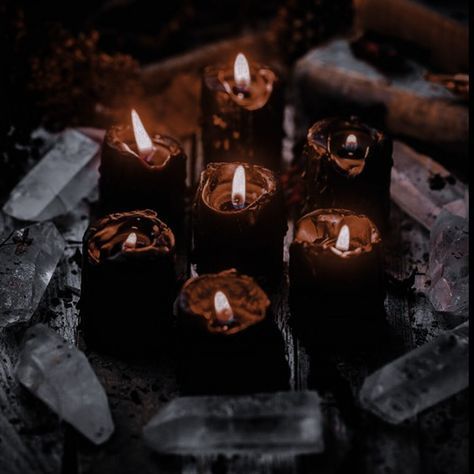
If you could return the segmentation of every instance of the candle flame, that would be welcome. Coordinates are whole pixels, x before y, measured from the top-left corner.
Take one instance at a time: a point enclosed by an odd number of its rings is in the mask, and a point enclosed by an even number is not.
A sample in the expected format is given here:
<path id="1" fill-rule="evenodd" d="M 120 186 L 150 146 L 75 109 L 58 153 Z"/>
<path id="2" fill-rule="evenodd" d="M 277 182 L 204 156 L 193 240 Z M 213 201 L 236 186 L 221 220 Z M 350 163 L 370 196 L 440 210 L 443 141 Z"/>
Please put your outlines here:
<path id="1" fill-rule="evenodd" d="M 246 189 L 246 181 L 245 170 L 243 166 L 239 165 L 234 172 L 232 184 L 232 191 L 231 198 L 233 206 L 237 209 L 241 209 L 245 207 Z"/>
<path id="2" fill-rule="evenodd" d="M 353 151 L 357 149 L 358 145 L 358 141 L 356 135 L 352 134 L 349 134 L 346 139 L 345 144 L 346 149 Z"/>
<path id="3" fill-rule="evenodd" d="M 132 125 L 136 144 L 140 157 L 145 158 L 150 155 L 153 151 L 154 147 L 152 141 L 145 128 L 137 112 L 132 108 L 131 115 Z"/>
<path id="4" fill-rule="evenodd" d="M 350 231 L 348 225 L 343 225 L 340 230 L 339 233 L 335 246 L 338 250 L 343 251 L 348 251 L 350 246 Z"/>
<path id="5" fill-rule="evenodd" d="M 230 304 L 225 294 L 221 291 L 217 291 L 214 296 L 214 301 L 215 315 L 218 322 L 223 324 L 227 323 L 233 319 L 233 312 Z"/>
<path id="6" fill-rule="evenodd" d="M 123 244 L 123 248 L 126 249 L 135 249 L 136 247 L 137 240 L 137 236 L 135 232 L 131 232 L 127 237 Z"/>
<path id="7" fill-rule="evenodd" d="M 238 87 L 246 88 L 250 86 L 251 79 L 248 61 L 243 53 L 239 53 L 236 58 L 234 64 L 234 79 L 237 86 Z"/>

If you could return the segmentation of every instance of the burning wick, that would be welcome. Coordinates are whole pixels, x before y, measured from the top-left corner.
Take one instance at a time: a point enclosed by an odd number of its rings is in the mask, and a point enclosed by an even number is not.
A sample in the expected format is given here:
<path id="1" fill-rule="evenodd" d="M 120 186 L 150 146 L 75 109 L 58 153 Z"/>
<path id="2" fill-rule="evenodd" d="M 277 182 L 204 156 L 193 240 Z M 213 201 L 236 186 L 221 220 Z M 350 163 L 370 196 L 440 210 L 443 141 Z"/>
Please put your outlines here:
<path id="1" fill-rule="evenodd" d="M 344 147 L 350 152 L 355 152 L 358 146 L 358 143 L 356 135 L 352 134 L 349 134 L 346 139 Z"/>
<path id="2" fill-rule="evenodd" d="M 233 320 L 234 317 L 232 309 L 228 300 L 225 294 L 221 291 L 217 291 L 214 296 L 214 302 L 215 314 L 217 322 L 222 325 L 226 325 Z"/>
<path id="3" fill-rule="evenodd" d="M 137 236 L 135 232 L 131 232 L 123 243 L 122 248 L 125 250 L 129 250 L 134 249 L 136 248 L 137 240 Z"/>
<path id="4" fill-rule="evenodd" d="M 133 108 L 131 112 L 132 125 L 136 144 L 140 158 L 141 158 L 148 162 L 154 150 L 154 146 L 150 137 L 146 131 L 142 122 L 139 116 Z"/>
<path id="5" fill-rule="evenodd" d="M 239 53 L 236 58 L 234 64 L 234 78 L 236 86 L 241 89 L 246 89 L 250 86 L 251 80 L 248 61 L 243 53 Z"/>
<path id="6" fill-rule="evenodd" d="M 335 248 L 341 251 L 348 251 L 350 246 L 350 233 L 349 228 L 347 225 L 343 225 L 340 230 L 339 233 L 337 240 L 335 244 Z"/>
<path id="7" fill-rule="evenodd" d="M 232 191 L 231 198 L 232 204 L 235 209 L 242 209 L 245 207 L 246 187 L 246 183 L 245 170 L 243 166 L 239 165 L 235 170 L 233 177 L 232 186 Z"/>

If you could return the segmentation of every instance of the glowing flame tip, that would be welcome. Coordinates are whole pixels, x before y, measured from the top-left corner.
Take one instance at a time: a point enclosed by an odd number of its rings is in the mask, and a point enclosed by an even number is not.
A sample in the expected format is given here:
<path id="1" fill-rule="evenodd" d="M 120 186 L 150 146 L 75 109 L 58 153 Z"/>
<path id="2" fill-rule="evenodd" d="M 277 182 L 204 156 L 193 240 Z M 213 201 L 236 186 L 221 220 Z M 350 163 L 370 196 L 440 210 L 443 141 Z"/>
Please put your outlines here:
<path id="1" fill-rule="evenodd" d="M 223 323 L 227 323 L 233 319 L 233 313 L 232 308 L 225 294 L 221 291 L 217 291 L 214 296 L 214 306 L 216 318 L 218 322 Z"/>
<path id="2" fill-rule="evenodd" d="M 353 134 L 349 134 L 346 139 L 345 143 L 345 147 L 350 150 L 353 151 L 358 148 L 358 143 L 357 136 Z"/>
<path id="3" fill-rule="evenodd" d="M 248 61 L 243 53 L 239 53 L 236 58 L 234 64 L 234 79 L 237 86 L 245 88 L 250 87 L 251 79 Z"/>
<path id="4" fill-rule="evenodd" d="M 140 157 L 146 157 L 152 153 L 154 148 L 152 141 L 145 128 L 137 112 L 132 108 L 131 114 L 132 126 L 134 134 L 135 140 Z"/>
<path id="5" fill-rule="evenodd" d="M 132 249 L 136 248 L 137 238 L 137 236 L 135 232 L 131 232 L 127 237 L 123 244 L 123 248 L 128 249 Z"/>
<path id="6" fill-rule="evenodd" d="M 341 251 L 348 251 L 350 247 L 350 231 L 348 225 L 343 225 L 340 230 L 338 236 L 337 240 L 334 247 Z"/>
<path id="7" fill-rule="evenodd" d="M 241 209 L 245 207 L 246 193 L 246 181 L 245 170 L 243 166 L 239 164 L 234 172 L 232 183 L 232 191 L 231 198 L 233 206 L 237 209 Z"/>

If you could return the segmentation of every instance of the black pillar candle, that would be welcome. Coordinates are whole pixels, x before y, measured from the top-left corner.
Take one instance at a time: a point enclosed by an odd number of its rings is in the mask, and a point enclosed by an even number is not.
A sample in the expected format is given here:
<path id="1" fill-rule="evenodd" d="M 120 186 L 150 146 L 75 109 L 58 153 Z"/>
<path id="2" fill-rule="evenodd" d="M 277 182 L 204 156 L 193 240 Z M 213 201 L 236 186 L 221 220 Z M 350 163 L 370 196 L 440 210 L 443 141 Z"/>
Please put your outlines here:
<path id="1" fill-rule="evenodd" d="M 201 99 L 202 120 L 202 137 L 205 163 L 223 161 L 227 162 L 242 161 L 261 165 L 274 170 L 280 170 L 282 152 L 284 93 L 282 84 L 273 71 L 268 68 L 253 64 L 248 65 L 244 56 L 239 53 L 233 67 L 207 67 L 203 75 Z"/>
<path id="2" fill-rule="evenodd" d="M 392 165 L 392 141 L 381 132 L 367 126 L 354 118 L 348 119 L 331 118 L 319 121 L 309 129 L 304 153 L 307 161 L 305 177 L 307 190 L 306 212 L 322 208 L 341 208 L 350 209 L 364 214 L 371 218 L 382 231 L 387 230 L 390 210 L 390 177 Z"/>
<path id="3" fill-rule="evenodd" d="M 175 243 L 173 233 L 169 227 L 157 218 L 156 212 L 149 210 L 141 210 L 108 215 L 89 227 L 84 237 L 83 249 L 82 287 L 80 305 L 81 324 L 86 342 L 96 349 L 121 355 L 140 354 L 159 347 L 168 338 L 172 320 L 172 306 L 177 293 L 177 286 L 174 265 Z"/>
<path id="4" fill-rule="evenodd" d="M 188 280 L 182 288 L 177 303 L 179 340 L 181 357 L 180 370 L 181 389 L 188 393 L 247 393 L 288 389 L 289 371 L 284 355 L 283 339 L 270 314 L 270 301 L 265 293 L 252 278 L 238 273 L 234 270 L 228 270 L 217 274 L 207 274 Z"/>
<path id="5" fill-rule="evenodd" d="M 234 267 L 241 272 L 257 277 L 266 277 L 269 281 L 278 279 L 281 272 L 283 257 L 283 241 L 287 228 L 283 197 L 276 176 L 272 171 L 259 166 L 240 163 L 212 163 L 202 172 L 200 182 L 193 205 L 194 252 L 194 260 L 197 265 L 198 273 L 210 273 Z M 239 190 L 238 176 L 245 184 L 245 190 Z"/>
<path id="6" fill-rule="evenodd" d="M 322 209 L 310 213 L 302 217 L 296 224 L 294 239 L 290 246 L 290 305 L 293 316 L 313 319 L 346 317 L 356 321 L 360 318 L 370 318 L 379 315 L 383 310 L 385 290 L 381 250 L 381 237 L 376 227 L 368 217 L 341 209 Z"/>
<path id="7" fill-rule="evenodd" d="M 171 137 L 155 134 L 149 138 L 141 123 L 135 114 L 135 134 L 131 126 L 114 126 L 107 130 L 102 147 L 99 187 L 101 207 L 105 213 L 148 208 L 157 211 L 159 217 L 169 224 L 176 234 L 183 226 L 186 170 L 186 156 L 180 145 Z M 137 134 L 142 143 L 138 147 L 136 138 Z"/>

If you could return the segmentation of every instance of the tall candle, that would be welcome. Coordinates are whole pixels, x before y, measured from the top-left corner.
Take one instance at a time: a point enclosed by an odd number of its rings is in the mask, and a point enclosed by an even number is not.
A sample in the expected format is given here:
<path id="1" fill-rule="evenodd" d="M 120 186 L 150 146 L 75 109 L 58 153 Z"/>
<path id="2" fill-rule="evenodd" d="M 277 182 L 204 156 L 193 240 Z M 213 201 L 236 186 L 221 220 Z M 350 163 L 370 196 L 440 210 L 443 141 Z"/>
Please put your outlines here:
<path id="1" fill-rule="evenodd" d="M 170 137 L 162 135 L 156 133 L 149 135 L 138 114 L 132 110 L 130 125 L 113 126 L 107 132 L 104 139 L 101 158 L 99 188 L 101 205 L 104 213 L 147 208 L 157 211 L 160 218 L 164 219 L 177 234 L 181 229 L 184 216 L 184 206 L 186 170 L 186 155 L 177 141 Z"/>
<path id="2" fill-rule="evenodd" d="M 230 162 L 242 160 L 249 163 L 258 164 L 277 171 L 280 167 L 282 151 L 284 98 L 282 83 L 271 69 L 249 62 L 241 52 L 236 57 L 233 65 L 206 68 L 203 76 L 201 97 L 203 146 L 205 163 L 221 161 Z"/>
<path id="3" fill-rule="evenodd" d="M 212 163 L 203 171 L 193 205 L 194 257 L 199 273 L 206 273 L 220 271 L 230 268 L 235 268 L 242 272 L 253 276 L 277 279 L 281 273 L 283 254 L 283 240 L 287 227 L 283 198 L 275 173 L 263 167 L 236 162 L 237 163 Z"/>
<path id="4" fill-rule="evenodd" d="M 333 118 L 319 121 L 309 129 L 304 153 L 307 161 L 307 167 L 305 175 L 307 190 L 306 212 L 322 208 L 346 208 L 365 214 L 372 219 L 381 230 L 385 231 L 388 226 L 390 206 L 390 177 L 392 165 L 392 142 L 385 134 L 366 125 L 354 118 L 348 119 Z"/>

